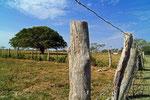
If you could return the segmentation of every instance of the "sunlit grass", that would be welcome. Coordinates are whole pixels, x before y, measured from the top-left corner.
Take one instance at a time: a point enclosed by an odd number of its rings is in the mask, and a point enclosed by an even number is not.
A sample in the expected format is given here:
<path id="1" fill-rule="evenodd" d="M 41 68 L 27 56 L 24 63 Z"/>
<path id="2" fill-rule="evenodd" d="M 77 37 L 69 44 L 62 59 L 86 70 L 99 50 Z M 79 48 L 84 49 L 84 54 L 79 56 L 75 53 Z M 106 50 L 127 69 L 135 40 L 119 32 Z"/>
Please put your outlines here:
<path id="1" fill-rule="evenodd" d="M 40 99 L 47 100 L 68 100 L 69 92 L 69 73 L 68 64 L 66 63 L 62 63 L 60 64 L 55 62 L 41 61 L 27 60 L 21 59 L 23 60 L 7 58 L 0 58 L 0 99 L 10 100 L 11 99 L 15 99 L 19 100 L 21 99 L 25 99 L 42 100 Z M 108 85 L 112 83 L 113 78 L 115 70 L 116 69 L 108 69 L 108 71 L 102 72 L 96 72 L 96 70 L 106 68 L 107 70 L 107 67 L 92 67 L 92 74 L 91 93 L 91 98 L 94 99 L 99 96 L 99 94 L 105 90 Z M 104 95 L 102 99 L 105 99 L 112 94 L 110 91 Z"/>

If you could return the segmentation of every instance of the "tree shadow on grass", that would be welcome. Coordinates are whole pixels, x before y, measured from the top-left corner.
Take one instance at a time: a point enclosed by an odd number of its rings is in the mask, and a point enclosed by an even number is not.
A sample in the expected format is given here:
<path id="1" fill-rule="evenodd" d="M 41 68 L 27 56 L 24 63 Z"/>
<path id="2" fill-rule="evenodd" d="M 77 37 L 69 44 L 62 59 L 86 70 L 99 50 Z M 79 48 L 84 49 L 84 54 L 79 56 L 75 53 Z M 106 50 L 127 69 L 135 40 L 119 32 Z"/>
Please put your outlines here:
<path id="1" fill-rule="evenodd" d="M 150 95 L 144 94 L 139 94 L 141 95 L 129 96 L 129 99 L 133 99 L 140 98 L 150 98 Z"/>
<path id="2" fill-rule="evenodd" d="M 143 69 L 143 71 L 150 71 L 150 69 Z"/>

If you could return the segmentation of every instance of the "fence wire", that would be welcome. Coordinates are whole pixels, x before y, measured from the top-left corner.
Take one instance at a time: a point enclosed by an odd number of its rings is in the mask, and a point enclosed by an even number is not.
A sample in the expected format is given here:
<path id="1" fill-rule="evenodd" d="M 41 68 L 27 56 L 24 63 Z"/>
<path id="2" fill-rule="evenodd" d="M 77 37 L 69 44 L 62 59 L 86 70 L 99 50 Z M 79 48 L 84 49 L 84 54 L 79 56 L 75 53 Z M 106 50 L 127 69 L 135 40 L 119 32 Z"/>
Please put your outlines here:
<path id="1" fill-rule="evenodd" d="M 113 87 L 114 87 L 115 83 L 120 79 L 122 78 L 124 74 L 122 74 L 120 78 L 117 79 L 110 85 L 95 99 L 98 100 L 101 98 L 102 98 L 103 95 L 105 95 L 105 93 Z M 136 68 L 133 74 L 134 75 L 132 75 L 128 78 L 130 79 L 136 76 L 137 71 L 138 73 L 138 68 Z M 128 82 L 125 82 L 120 85 L 122 85 Z M 133 63 L 136 64 L 138 62 Z M 121 87 L 117 87 L 115 88 L 119 88 Z M 127 94 L 127 93 L 126 92 L 126 94 Z"/>
<path id="2" fill-rule="evenodd" d="M 82 6 L 94 14 L 99 18 L 102 20 L 106 23 L 110 25 L 114 28 L 118 30 L 123 33 L 123 34 L 128 35 L 127 33 L 122 30 L 121 29 L 110 22 L 106 20 L 93 10 L 89 8 L 82 3 L 78 0 L 75 0 L 78 4 Z"/>

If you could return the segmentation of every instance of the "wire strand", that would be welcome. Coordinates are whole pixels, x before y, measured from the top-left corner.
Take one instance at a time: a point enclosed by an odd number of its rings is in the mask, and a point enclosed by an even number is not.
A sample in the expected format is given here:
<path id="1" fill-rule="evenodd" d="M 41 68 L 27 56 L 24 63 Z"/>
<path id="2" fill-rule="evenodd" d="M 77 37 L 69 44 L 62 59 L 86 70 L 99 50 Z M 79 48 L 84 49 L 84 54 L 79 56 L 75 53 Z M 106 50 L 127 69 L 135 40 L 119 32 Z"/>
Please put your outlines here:
<path id="1" fill-rule="evenodd" d="M 119 28 L 108 21 L 106 20 L 94 11 L 86 6 L 82 3 L 77 0 L 75 0 L 77 3 L 85 8 L 95 14 L 95 15 L 106 23 L 110 25 L 114 28 L 118 30 L 123 33 L 123 34 L 128 35 L 128 34 Z"/>

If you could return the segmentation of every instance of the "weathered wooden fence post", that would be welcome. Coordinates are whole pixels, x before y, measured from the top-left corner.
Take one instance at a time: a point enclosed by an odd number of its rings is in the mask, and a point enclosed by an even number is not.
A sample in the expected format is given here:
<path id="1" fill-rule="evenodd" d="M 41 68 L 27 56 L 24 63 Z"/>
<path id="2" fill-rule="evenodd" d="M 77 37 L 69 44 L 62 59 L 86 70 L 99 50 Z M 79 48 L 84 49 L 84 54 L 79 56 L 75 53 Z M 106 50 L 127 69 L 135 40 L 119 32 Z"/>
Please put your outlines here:
<path id="1" fill-rule="evenodd" d="M 125 71 L 123 79 L 121 83 L 120 91 L 119 95 L 119 99 L 117 100 L 121 100 L 125 99 L 126 95 L 126 94 L 129 90 L 132 83 L 133 78 L 135 73 L 135 71 L 137 67 L 136 68 L 136 63 L 137 59 L 138 51 L 136 44 L 133 43 L 132 46 L 130 53 L 130 57 L 126 68 Z"/>
<path id="2" fill-rule="evenodd" d="M 68 50 L 69 58 L 69 73 L 70 87 L 69 100 L 91 100 L 91 96 L 90 98 L 91 92 L 91 67 L 90 58 L 89 41 L 89 37 L 88 26 L 87 22 L 81 21 L 74 21 L 70 23 L 71 37 L 71 44 Z"/>
<path id="3" fill-rule="evenodd" d="M 113 67 L 112 66 L 112 55 L 110 54 L 112 54 L 111 50 L 108 50 L 109 62 L 109 68 Z"/>
<path id="4" fill-rule="evenodd" d="M 11 57 L 10 48 L 8 50 L 8 57 Z"/>
<path id="5" fill-rule="evenodd" d="M 40 48 L 38 50 L 38 60 L 40 61 L 41 60 L 41 56 L 39 55 L 41 55 Z"/>
<path id="6" fill-rule="evenodd" d="M 126 67 L 127 66 L 130 55 L 130 50 L 132 45 L 133 39 L 132 34 L 131 33 L 127 33 L 125 34 L 124 35 L 124 48 L 121 55 L 120 61 L 119 61 L 115 75 L 114 82 L 114 89 L 112 95 L 112 100 L 119 100 L 119 98 L 120 88 L 123 77 Z"/>
<path id="7" fill-rule="evenodd" d="M 17 59 L 19 55 L 19 50 L 18 47 L 16 51 L 17 53 Z"/>
<path id="8" fill-rule="evenodd" d="M 51 60 L 50 59 L 50 53 L 49 49 L 47 49 L 48 53 L 47 57 L 47 61 Z"/>
<path id="9" fill-rule="evenodd" d="M 139 51 L 138 60 L 138 68 L 139 70 L 143 70 L 143 67 L 142 60 L 140 52 Z"/>
<path id="10" fill-rule="evenodd" d="M 32 48 L 31 57 L 31 61 L 33 58 L 33 50 Z"/>

